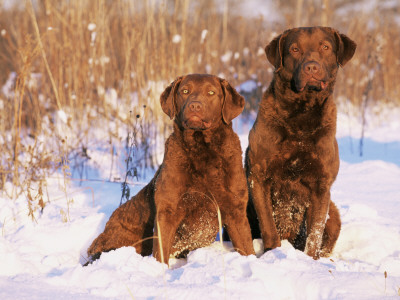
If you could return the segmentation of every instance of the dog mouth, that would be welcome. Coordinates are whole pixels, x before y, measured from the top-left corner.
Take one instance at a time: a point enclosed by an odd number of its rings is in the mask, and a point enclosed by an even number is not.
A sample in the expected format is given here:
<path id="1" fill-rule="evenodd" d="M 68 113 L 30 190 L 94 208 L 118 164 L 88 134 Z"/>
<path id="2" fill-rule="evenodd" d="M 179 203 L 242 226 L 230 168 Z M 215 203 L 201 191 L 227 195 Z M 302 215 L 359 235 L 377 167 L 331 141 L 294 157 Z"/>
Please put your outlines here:
<path id="1" fill-rule="evenodd" d="M 186 118 L 183 123 L 184 123 L 185 128 L 189 129 L 198 130 L 205 130 L 210 128 L 212 124 L 211 122 L 208 122 L 201 118 L 201 117 L 197 115 L 193 115 Z"/>
<path id="2" fill-rule="evenodd" d="M 300 92 L 307 90 L 320 91 L 325 90 L 328 86 L 328 82 L 324 80 L 320 80 L 313 77 L 312 77 L 307 80 L 301 80 L 296 83 L 296 89 Z"/>

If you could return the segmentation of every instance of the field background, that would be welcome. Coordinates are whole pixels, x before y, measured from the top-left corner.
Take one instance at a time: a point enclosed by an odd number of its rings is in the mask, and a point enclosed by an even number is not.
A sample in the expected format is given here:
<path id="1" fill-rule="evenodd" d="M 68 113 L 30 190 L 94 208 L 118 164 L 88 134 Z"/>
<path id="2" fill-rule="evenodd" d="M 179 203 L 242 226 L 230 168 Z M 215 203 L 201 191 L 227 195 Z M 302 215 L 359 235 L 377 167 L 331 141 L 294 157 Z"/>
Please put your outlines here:
<path id="1" fill-rule="evenodd" d="M 251 1 L 245 2 L 232 0 L 216 1 L 167 0 L 137 1 L 76 0 L 62 1 L 41 0 L 32 1 L 0 1 L 0 70 L 0 105 L 1 111 L 0 140 L 2 148 L 0 155 L 0 190 L 6 182 L 13 182 L 13 191 L 7 196 L 14 198 L 30 189 L 32 183 L 45 185 L 44 179 L 58 170 L 67 174 L 77 172 L 82 180 L 92 150 L 102 148 L 110 163 L 109 181 L 123 181 L 124 175 L 139 175 L 148 167 L 157 168 L 162 154 L 157 153 L 171 129 L 171 123 L 159 107 L 159 95 L 168 84 L 178 76 L 187 73 L 212 73 L 225 78 L 236 86 L 249 80 L 256 82 L 250 90 L 242 91 L 247 99 L 245 115 L 256 111 L 262 92 L 270 82 L 273 71 L 265 56 L 264 48 L 273 37 L 289 27 L 320 25 L 331 26 L 346 34 L 357 42 L 358 47 L 354 58 L 339 74 L 336 86 L 335 97 L 340 110 L 363 118 L 363 125 L 370 121 L 365 118 L 367 109 L 373 111 L 373 117 L 379 120 L 382 107 L 394 107 L 400 105 L 400 49 L 400 5 L 395 1 L 333 1 L 327 0 Z M 119 166 L 126 172 L 116 171 L 119 156 L 131 157 L 131 165 Z M 126 153 L 117 153 L 117 149 L 125 144 Z M 102 128 L 102 134 L 94 133 L 94 128 Z M 37 191 L 27 198 L 41 197 Z"/>

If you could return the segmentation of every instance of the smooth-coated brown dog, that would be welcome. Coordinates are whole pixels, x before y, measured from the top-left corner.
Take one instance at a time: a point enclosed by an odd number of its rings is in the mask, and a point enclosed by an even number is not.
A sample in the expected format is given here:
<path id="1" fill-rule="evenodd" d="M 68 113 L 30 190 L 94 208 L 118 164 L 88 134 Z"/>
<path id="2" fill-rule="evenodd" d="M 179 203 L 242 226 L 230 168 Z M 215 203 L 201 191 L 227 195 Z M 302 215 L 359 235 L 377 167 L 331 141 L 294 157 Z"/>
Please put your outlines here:
<path id="1" fill-rule="evenodd" d="M 330 188 L 337 175 L 339 167 L 338 145 L 335 137 L 337 112 L 332 95 L 339 66 L 343 66 L 352 58 L 357 45 L 347 36 L 327 27 L 291 28 L 271 41 L 265 49 L 268 60 L 275 68 L 274 77 L 260 104 L 258 115 L 249 135 L 249 144 L 246 154 L 246 170 L 250 196 L 249 200 L 248 215 L 254 237 L 262 237 L 265 251 L 278 247 L 283 239 L 289 240 L 293 245 L 315 259 L 321 256 L 329 256 L 332 251 L 340 232 L 341 224 L 339 213 L 330 196 Z"/>
<path id="2" fill-rule="evenodd" d="M 167 87 L 160 97 L 162 109 L 174 122 L 174 130 L 166 142 L 163 162 L 149 184 L 127 202 L 115 210 L 106 225 L 104 232 L 95 239 L 88 250 L 88 255 L 95 260 L 101 253 L 125 246 L 135 246 L 137 252 L 143 255 L 153 254 L 156 259 L 167 263 L 171 253 L 174 257 L 182 257 L 192 250 L 209 245 L 214 241 L 219 230 L 217 207 L 220 211 L 223 225 L 228 232 L 234 247 L 240 253 L 246 255 L 254 254 L 250 228 L 246 215 L 248 196 L 247 184 L 242 161 L 242 152 L 238 136 L 233 131 L 231 121 L 241 113 L 244 107 L 245 101 L 227 81 L 212 75 L 192 74 L 178 78 Z M 162 254 L 160 250 L 162 244 Z"/>

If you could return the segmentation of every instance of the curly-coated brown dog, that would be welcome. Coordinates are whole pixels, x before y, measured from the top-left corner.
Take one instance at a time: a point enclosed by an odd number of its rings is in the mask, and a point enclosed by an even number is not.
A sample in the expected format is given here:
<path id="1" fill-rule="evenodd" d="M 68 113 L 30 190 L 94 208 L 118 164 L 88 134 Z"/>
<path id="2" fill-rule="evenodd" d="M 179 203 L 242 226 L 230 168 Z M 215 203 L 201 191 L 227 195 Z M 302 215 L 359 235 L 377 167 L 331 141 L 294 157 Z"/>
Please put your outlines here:
<path id="1" fill-rule="evenodd" d="M 245 174 L 242 163 L 242 152 L 238 136 L 233 132 L 231 120 L 240 114 L 244 107 L 244 99 L 227 81 L 211 75 L 191 74 L 177 79 L 168 86 L 161 96 L 161 105 L 163 110 L 174 122 L 174 131 L 166 141 L 164 159 L 162 164 L 149 184 L 130 200 L 118 208 L 112 215 L 106 225 L 104 232 L 97 237 L 88 250 L 88 254 L 94 259 L 104 252 L 124 246 L 135 246 L 138 253 L 145 255 L 153 254 L 157 260 L 167 262 L 170 255 L 183 256 L 192 250 L 211 244 L 215 239 L 219 229 L 217 210 L 219 207 L 223 225 L 228 232 L 236 250 L 245 255 L 254 254 L 250 228 L 246 215 L 246 208 L 248 200 L 248 192 Z M 153 235 L 159 238 L 150 239 Z"/>
<path id="2" fill-rule="evenodd" d="M 287 30 L 269 43 L 265 50 L 269 62 L 275 66 L 274 77 L 261 102 L 257 118 L 249 135 L 249 144 L 246 154 L 246 168 L 250 196 L 248 214 L 253 236 L 258 238 L 261 231 L 265 251 L 280 246 L 283 239 L 289 240 L 293 245 L 315 259 L 321 256 L 329 256 L 339 235 L 341 224 L 339 212 L 330 198 L 330 188 L 336 177 L 339 167 L 339 158 L 337 142 L 335 138 L 337 111 L 332 95 L 338 67 L 343 66 L 352 58 L 357 45 L 345 35 L 326 27 L 311 27 Z"/>

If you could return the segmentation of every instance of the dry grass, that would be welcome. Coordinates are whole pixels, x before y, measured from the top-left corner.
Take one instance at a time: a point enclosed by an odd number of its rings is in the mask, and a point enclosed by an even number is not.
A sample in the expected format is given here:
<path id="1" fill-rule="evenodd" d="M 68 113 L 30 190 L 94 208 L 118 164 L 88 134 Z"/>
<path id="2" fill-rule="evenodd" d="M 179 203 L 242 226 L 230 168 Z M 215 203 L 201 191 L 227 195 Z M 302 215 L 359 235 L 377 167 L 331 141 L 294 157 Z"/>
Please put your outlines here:
<path id="1" fill-rule="evenodd" d="M 396 75 L 399 68 L 400 30 L 392 19 L 399 14 L 399 5 L 390 11 L 377 10 L 365 15 L 345 14 L 341 11 L 350 1 L 321 1 L 324 6 L 312 0 L 286 1 L 277 7 L 284 17 L 280 23 L 272 24 L 260 17 L 241 17 L 234 14 L 238 1 L 196 1 L 190 0 L 140 1 L 78 0 L 64 1 L 46 0 L 38 1 L 33 16 L 29 0 L 12 8 L 0 10 L 0 85 L 4 85 L 13 71 L 16 75 L 8 90 L 0 91 L 2 118 L 0 126 L 1 159 L 0 176 L 0 190 L 9 181 L 17 188 L 12 198 L 28 190 L 34 181 L 43 185 L 46 177 L 57 169 L 63 170 L 67 158 L 72 166 L 79 166 L 89 159 L 87 150 L 102 144 L 113 160 L 115 144 L 125 138 L 119 133 L 121 128 L 129 129 L 136 124 L 136 115 L 141 119 L 136 138 L 142 150 L 141 167 L 154 166 L 158 163 L 154 150 L 169 133 L 171 123 L 161 110 L 158 97 L 165 86 L 179 75 L 192 72 L 211 73 L 222 76 L 235 85 L 252 78 L 267 86 L 273 74 L 262 50 L 274 35 L 289 27 L 312 25 L 329 25 L 352 37 L 359 44 L 355 57 L 340 73 L 336 90 L 336 97 L 340 103 L 348 101 L 362 108 L 377 102 L 400 104 L 400 77 Z M 61 110 L 67 115 L 61 131 L 58 124 L 57 114 Z M 92 130 L 97 127 L 103 129 L 105 135 L 97 142 Z M 118 100 L 109 100 L 111 91 L 116 92 Z M 250 104 L 246 109 L 257 109 L 257 100 Z M 65 137 L 68 131 L 69 135 L 68 144 Z"/>

